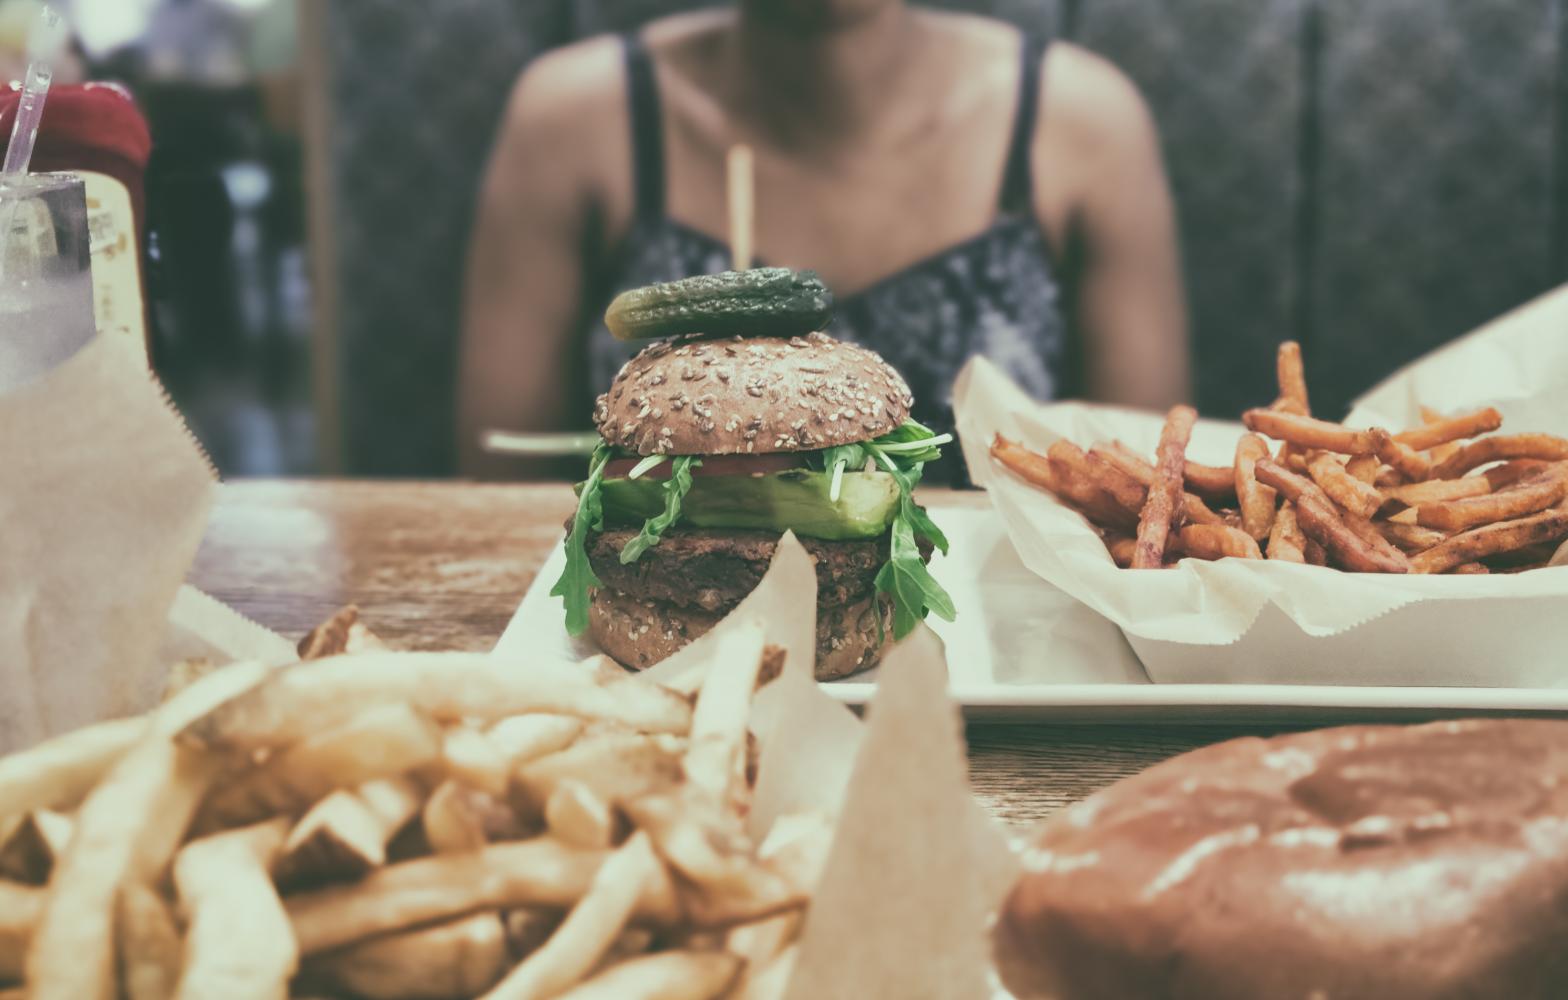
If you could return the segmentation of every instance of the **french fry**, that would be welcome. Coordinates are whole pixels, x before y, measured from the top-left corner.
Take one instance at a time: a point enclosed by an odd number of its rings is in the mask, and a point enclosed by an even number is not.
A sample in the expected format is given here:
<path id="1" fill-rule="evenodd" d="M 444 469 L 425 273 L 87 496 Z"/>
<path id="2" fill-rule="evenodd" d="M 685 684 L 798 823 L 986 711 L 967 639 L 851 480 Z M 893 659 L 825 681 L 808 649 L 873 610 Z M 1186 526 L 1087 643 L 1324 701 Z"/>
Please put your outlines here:
<path id="1" fill-rule="evenodd" d="M 1107 538 L 1106 543 L 1108 551 L 1116 565 L 1121 568 L 1130 568 L 1137 540 L 1129 536 L 1123 535 L 1116 535 Z"/>
<path id="2" fill-rule="evenodd" d="M 1243 530 L 1256 541 L 1261 541 L 1269 536 L 1276 514 L 1277 495 L 1273 489 L 1258 483 L 1255 474 L 1255 462 L 1269 457 L 1268 445 L 1254 434 L 1245 434 L 1238 440 L 1233 469 L 1234 490 L 1238 498 Z"/>
<path id="3" fill-rule="evenodd" d="M 1444 480 L 1433 480 L 1388 488 L 1383 491 L 1385 498 L 1416 508 L 1424 504 L 1435 503 L 1486 495 L 1494 488 L 1486 478 L 1478 476 Z"/>
<path id="4" fill-rule="evenodd" d="M 273 871 L 279 883 L 294 883 L 319 878 L 354 879 L 386 864 L 386 846 L 395 834 L 419 812 L 424 802 L 421 790 L 411 778 L 395 778 L 365 783 L 352 790 L 339 790 L 320 800 L 289 832 Z"/>
<path id="5" fill-rule="evenodd" d="M 1489 567 L 1484 564 L 1476 562 L 1463 563 L 1455 567 L 1448 571 L 1451 575 L 1488 575 L 1491 571 Z"/>
<path id="6" fill-rule="evenodd" d="M 1130 512 L 1140 511 L 1147 494 L 1147 487 L 1097 449 L 1092 449 L 1086 455 L 1085 464 L 1086 470 L 1093 482 L 1108 494 L 1120 505 Z"/>
<path id="7" fill-rule="evenodd" d="M 559 783 L 569 780 L 580 781 L 602 800 L 616 804 L 628 799 L 670 790 L 680 784 L 685 741 L 667 736 L 651 736 L 638 733 L 607 733 L 582 739 L 572 746 L 522 765 L 514 774 L 516 789 L 535 810 L 542 810 Z"/>
<path id="8" fill-rule="evenodd" d="M 117 955 L 121 992 L 126 1000 L 168 1000 L 175 995 L 181 972 L 183 943 L 170 907 L 157 891 L 139 880 L 131 880 L 121 887 L 117 901 L 116 919 Z"/>
<path id="9" fill-rule="evenodd" d="M 1415 450 L 1429 450 L 1450 442 L 1472 437 L 1497 430 L 1502 424 L 1501 414 L 1494 408 L 1487 407 L 1476 411 L 1447 418 L 1431 415 L 1437 418 L 1427 422 L 1424 426 L 1405 431 L 1395 435 L 1395 440 Z"/>
<path id="10" fill-rule="evenodd" d="M 1410 561 L 1412 571 L 1419 573 L 1442 573 L 1458 565 L 1539 543 L 1557 541 L 1568 535 L 1568 511 L 1554 509 L 1515 520 L 1492 523 L 1452 536 L 1441 543 L 1414 556 Z"/>
<path id="11" fill-rule="evenodd" d="M 0 983 L 21 978 L 27 949 L 44 910 L 46 894 L 43 889 L 14 883 L 0 882 Z"/>
<path id="12" fill-rule="evenodd" d="M 714 1000 L 725 995 L 741 971 L 741 960 L 726 951 L 670 950 L 629 959 L 611 967 L 583 983 L 559 995 L 556 1000 Z"/>
<path id="13" fill-rule="evenodd" d="M 1380 459 L 1373 455 L 1358 455 L 1350 458 L 1345 465 L 1346 472 L 1361 482 L 1376 486 L 1378 475 L 1383 467 Z"/>
<path id="14" fill-rule="evenodd" d="M 1274 462 L 1262 461 L 1256 464 L 1255 471 L 1260 481 L 1272 486 L 1295 504 L 1297 521 L 1304 534 L 1321 545 L 1340 562 L 1345 569 L 1358 572 L 1381 572 L 1402 573 L 1407 571 L 1404 558 L 1390 546 L 1384 547 L 1372 544 L 1369 540 L 1351 529 L 1346 520 L 1355 516 L 1347 512 L 1342 515 L 1317 484 L 1285 469 Z"/>
<path id="15" fill-rule="evenodd" d="M 435 925 L 376 938 L 307 959 L 303 966 L 300 979 L 323 992 L 384 1000 L 442 1000 L 446 998 L 479 996 L 497 983 L 508 965 L 507 937 L 500 918 L 495 913 L 480 913 Z"/>
<path id="16" fill-rule="evenodd" d="M 36 810 L 22 818 L 0 844 L 0 877 L 32 885 L 42 885 L 46 883 L 58 857 L 63 854 L 74 830 L 74 822 L 69 816 L 49 810 Z"/>
<path id="17" fill-rule="evenodd" d="M 783 1000 L 798 954 L 798 945 L 791 945 L 770 960 L 754 970 L 748 965 L 744 980 L 732 994 L 733 1000 Z"/>
<path id="18" fill-rule="evenodd" d="M 147 718 L 137 717 L 100 723 L 46 740 L 30 749 L 0 759 L 0 819 L 19 817 L 38 809 L 64 810 L 76 807 L 102 778 L 147 732 L 149 724 Z"/>
<path id="19" fill-rule="evenodd" d="M 1110 497 L 1087 480 L 1070 475 L 1066 467 L 997 434 L 990 449 L 993 458 L 1014 473 L 1032 484 L 1042 487 L 1095 523 L 1130 528 L 1135 519 Z"/>
<path id="20" fill-rule="evenodd" d="M 1404 552 L 1387 539 L 1371 520 L 1348 512 L 1343 512 L 1340 517 L 1342 523 L 1377 559 L 1392 567 L 1398 567 L 1393 572 L 1408 572 L 1408 560 Z"/>
<path id="21" fill-rule="evenodd" d="M 1276 369 L 1280 401 L 1289 402 L 1291 411 L 1309 417 L 1311 412 L 1305 376 L 1303 359 L 1299 343 L 1294 341 L 1281 342 L 1277 352 Z"/>
<path id="22" fill-rule="evenodd" d="M 660 871 L 660 864 L 646 835 L 637 832 L 605 861 L 583 896 L 545 943 L 519 963 L 486 995 L 486 1000 L 547 1000 L 583 979 L 606 953 L 634 913 L 645 887 Z"/>
<path id="23" fill-rule="evenodd" d="M 1416 553 L 1441 543 L 1448 537 L 1446 533 L 1417 525 L 1383 521 L 1378 524 L 1379 529 L 1385 538 L 1407 553 Z"/>
<path id="24" fill-rule="evenodd" d="M 683 762 L 683 770 L 688 789 L 709 802 L 715 810 L 729 808 L 737 779 L 744 775 L 749 708 L 763 654 L 764 635 L 760 624 L 730 630 L 714 653 L 714 661 L 701 688 L 693 711 L 691 731 Z"/>
<path id="25" fill-rule="evenodd" d="M 510 758 L 514 767 L 565 748 L 573 743 L 584 730 L 583 720 L 567 716 L 534 713 L 508 717 L 495 722 L 486 732 L 492 742 L 498 744 Z"/>
<path id="26" fill-rule="evenodd" d="M 288 984 L 298 966 L 299 954 L 287 917 L 268 872 L 288 830 L 287 819 L 282 817 L 261 824 L 198 839 L 183 847 L 174 861 L 173 876 L 187 924 L 184 965 L 176 995 L 177 1000 L 203 1000 L 222 996 L 228 1000 L 274 1000 L 288 995 Z"/>
<path id="27" fill-rule="evenodd" d="M 1154 481 L 1154 466 L 1134 453 L 1120 442 L 1112 442 L 1104 447 L 1097 445 L 1095 449 L 1101 454 L 1102 459 L 1117 466 L 1146 488 Z M 1223 519 L 1206 505 L 1202 499 L 1190 492 L 1184 492 L 1181 501 L 1181 515 L 1186 523 L 1211 524 L 1223 524 Z"/>
<path id="28" fill-rule="evenodd" d="M 387 645 L 360 621 L 360 612 L 357 606 L 349 605 L 336 612 L 299 641 L 297 648 L 301 661 L 310 661 L 347 653 L 351 654 L 386 649 Z"/>
<path id="29" fill-rule="evenodd" d="M 1304 552 L 1307 564 L 1322 567 L 1328 565 L 1327 552 L 1323 545 L 1314 539 L 1308 537 Z"/>
<path id="30" fill-rule="evenodd" d="M 1376 455 L 1403 476 L 1407 481 L 1416 482 L 1426 480 L 1431 473 L 1432 461 L 1427 455 L 1397 440 L 1385 430 L 1379 428 L 1373 430 L 1376 446 Z"/>
<path id="31" fill-rule="evenodd" d="M 1332 455 L 1325 452 L 1315 452 L 1308 455 L 1308 472 L 1315 483 L 1339 506 L 1360 517 L 1371 518 L 1385 502 L 1383 495 L 1373 487 L 1349 475 L 1342 463 Z"/>
<path id="32" fill-rule="evenodd" d="M 1268 540 L 1266 558 L 1271 560 L 1301 563 L 1306 562 L 1305 549 L 1307 540 L 1300 529 L 1293 504 L 1288 501 L 1281 506 L 1275 517 Z"/>
<path id="33" fill-rule="evenodd" d="M 1538 459 L 1516 459 L 1481 471 L 1478 478 L 1483 478 L 1494 492 L 1513 485 L 1551 464 L 1549 461 Z M 1465 477 L 1462 482 L 1478 477 Z"/>
<path id="34" fill-rule="evenodd" d="M 1371 430 L 1353 430 L 1341 425 L 1303 416 L 1266 409 L 1252 409 L 1243 413 L 1243 423 L 1250 430 L 1302 448 L 1326 451 L 1348 455 L 1370 454 L 1376 452 L 1376 437 Z"/>
<path id="35" fill-rule="evenodd" d="M 446 731 L 443 742 L 442 759 L 446 774 L 455 780 L 497 796 L 507 795 L 514 762 L 506 749 L 483 733 L 467 726 L 453 726 Z"/>
<path id="36" fill-rule="evenodd" d="M 472 800 L 475 791 L 451 780 L 441 783 L 424 804 L 422 814 L 423 831 L 432 851 L 437 854 L 458 853 L 479 849 L 488 843 L 484 822 Z"/>
<path id="37" fill-rule="evenodd" d="M 82 804 L 70 845 L 54 869 L 45 911 L 27 957 L 27 979 L 32 1000 L 113 1000 L 115 971 L 114 930 L 117 888 L 130 877 L 150 879 L 162 870 L 173 855 L 200 800 L 218 773 L 218 760 L 175 744 L 171 737 L 191 721 L 263 681 L 269 671 L 258 663 L 236 664 L 202 678 L 158 708 L 143 740 L 113 767 Z"/>
<path id="38" fill-rule="evenodd" d="M 1185 451 L 1196 417 L 1196 411 L 1186 406 L 1176 406 L 1168 413 L 1158 446 L 1154 481 L 1149 488 L 1148 497 L 1138 519 L 1137 541 L 1132 568 L 1158 568 L 1163 565 L 1167 538 L 1175 518 L 1182 493 Z"/>
<path id="39" fill-rule="evenodd" d="M 613 842 L 615 830 L 615 816 L 608 803 L 579 781 L 565 780 L 556 785 L 545 804 L 544 813 L 546 824 L 552 835 L 574 846 L 597 848 L 609 847 Z"/>
<path id="40" fill-rule="evenodd" d="M 1188 460 L 1184 464 L 1184 482 L 1187 490 L 1206 500 L 1224 500 L 1235 495 L 1236 484 L 1232 467 L 1207 465 Z"/>
<path id="41" fill-rule="evenodd" d="M 1568 475 L 1560 469 L 1538 474 L 1536 478 L 1495 493 L 1463 499 L 1424 504 L 1417 508 L 1417 520 L 1419 525 L 1451 532 L 1460 532 L 1480 525 L 1515 519 L 1544 510 L 1559 503 L 1568 491 Z"/>
<path id="42" fill-rule="evenodd" d="M 609 852 L 572 847 L 544 836 L 521 842 L 492 844 L 478 851 L 420 858 L 389 865 L 352 884 L 330 887 L 291 896 L 285 901 L 302 954 L 311 954 L 340 947 L 370 937 L 485 910 L 538 907 L 561 908 L 575 904 L 585 893 Z M 656 876 L 644 887 L 638 908 L 639 915 L 662 924 L 677 924 L 681 915 L 670 879 Z"/>
<path id="43" fill-rule="evenodd" d="M 1238 529 L 1220 526 L 1202 525 L 1189 525 L 1182 528 L 1179 535 L 1183 553 L 1198 559 L 1215 560 L 1226 557 L 1249 559 L 1263 559 L 1262 553 L 1252 536 Z"/>
<path id="44" fill-rule="evenodd" d="M 562 921 L 564 914 L 553 910 L 535 909 L 514 909 L 503 914 L 502 920 L 506 936 L 508 951 L 514 960 L 519 960 L 543 946 Z"/>
<path id="45" fill-rule="evenodd" d="M 1372 483 L 1381 491 L 1408 484 L 1406 478 L 1396 470 L 1388 467 L 1381 467 Z"/>
<path id="46" fill-rule="evenodd" d="M 344 725 L 321 732 L 273 755 L 264 764 L 216 790 L 205 804 L 197 824 L 198 830 L 210 830 L 257 822 L 273 814 L 298 812 L 338 789 L 402 774 L 439 760 L 442 748 L 441 728 L 405 704 L 379 705 L 358 715 Z"/>
<path id="47" fill-rule="evenodd" d="M 283 668 L 254 690 L 225 703 L 187 727 L 180 739 L 190 745 L 233 751 L 273 749 L 298 742 L 316 732 L 343 725 L 366 707 L 404 702 L 439 721 L 454 722 L 463 719 L 493 720 L 530 711 L 542 711 L 616 722 L 650 732 L 684 733 L 690 724 L 690 706 L 683 698 L 638 675 L 627 674 L 611 684 L 572 665 L 550 666 L 534 662 L 525 669 L 479 653 L 379 652 L 333 658 Z"/>
<path id="48" fill-rule="evenodd" d="M 1541 459 L 1549 461 L 1568 461 L 1568 439 L 1546 434 L 1516 434 L 1512 435 L 1497 435 L 1472 441 L 1434 467 L 1432 476 L 1445 479 L 1458 477 L 1479 466 L 1506 459 Z"/>

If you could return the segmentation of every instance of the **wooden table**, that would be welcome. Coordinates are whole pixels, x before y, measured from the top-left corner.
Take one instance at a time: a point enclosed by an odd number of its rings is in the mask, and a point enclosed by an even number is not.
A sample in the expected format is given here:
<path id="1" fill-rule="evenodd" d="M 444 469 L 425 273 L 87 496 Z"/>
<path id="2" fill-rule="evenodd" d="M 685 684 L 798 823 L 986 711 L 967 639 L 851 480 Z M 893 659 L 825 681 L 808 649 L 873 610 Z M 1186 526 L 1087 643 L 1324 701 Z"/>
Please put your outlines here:
<path id="1" fill-rule="evenodd" d="M 262 624 L 294 639 L 343 604 L 357 603 L 370 627 L 394 645 L 406 648 L 486 650 L 495 642 L 560 534 L 575 500 L 565 485 L 256 480 L 227 483 L 223 488 L 189 580 Z M 996 814 L 1014 825 L 1028 825 L 1110 783 L 1178 752 L 1255 730 L 1215 726 L 1140 725 L 970 725 L 971 778 L 978 797 Z M 929 493 L 943 503 L 984 504 L 982 493 Z"/>

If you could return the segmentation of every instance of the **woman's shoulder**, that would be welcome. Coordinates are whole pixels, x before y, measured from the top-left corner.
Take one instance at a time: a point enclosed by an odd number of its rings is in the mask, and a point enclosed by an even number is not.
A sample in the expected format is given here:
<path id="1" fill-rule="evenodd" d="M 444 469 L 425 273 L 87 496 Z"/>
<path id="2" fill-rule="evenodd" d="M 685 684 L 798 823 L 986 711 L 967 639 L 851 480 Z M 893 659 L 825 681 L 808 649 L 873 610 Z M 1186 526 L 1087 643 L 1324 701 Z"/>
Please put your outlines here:
<path id="1" fill-rule="evenodd" d="M 1087 143 L 1092 150 L 1145 142 L 1152 133 L 1153 120 L 1142 94 L 1128 75 L 1107 58 L 1071 42 L 1059 41 L 1050 45 L 1043 55 L 1039 128 L 1036 133 L 1052 133 L 1078 144 Z"/>

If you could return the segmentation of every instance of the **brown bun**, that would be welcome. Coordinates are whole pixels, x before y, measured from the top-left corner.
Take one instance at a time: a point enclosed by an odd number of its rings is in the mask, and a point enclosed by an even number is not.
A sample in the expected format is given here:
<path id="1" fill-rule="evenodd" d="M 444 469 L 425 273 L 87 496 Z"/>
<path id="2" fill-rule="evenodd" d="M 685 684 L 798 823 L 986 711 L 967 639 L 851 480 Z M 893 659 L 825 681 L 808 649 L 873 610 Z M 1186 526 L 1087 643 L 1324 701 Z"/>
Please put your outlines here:
<path id="1" fill-rule="evenodd" d="M 681 607 L 661 601 L 634 598 L 611 588 L 600 588 L 593 593 L 589 611 L 589 633 L 602 651 L 626 667 L 640 670 L 659 662 L 716 625 L 725 614 Z M 872 667 L 879 661 L 883 647 L 872 596 L 839 607 L 819 608 L 817 628 L 818 645 L 815 675 L 818 680 L 838 679 Z M 891 635 L 891 613 L 883 608 L 882 634 Z"/>
<path id="2" fill-rule="evenodd" d="M 1484 997 L 1536 1000 L 1564 997 L 1568 974 L 1568 722 L 1518 719 L 1336 729 L 1219 744 L 1167 761 L 1063 811 L 1044 829 L 1004 909 L 998 928 L 998 965 L 1017 997 L 1061 1000 L 1327 998 L 1334 1000 L 1455 1000 Z"/>
<path id="3" fill-rule="evenodd" d="M 816 333 L 800 337 L 670 341 L 654 343 L 630 360 L 595 406 L 594 421 L 606 443 L 640 454 L 711 455 L 808 451 L 875 438 L 896 429 L 907 419 L 913 398 L 903 378 L 874 352 Z"/>

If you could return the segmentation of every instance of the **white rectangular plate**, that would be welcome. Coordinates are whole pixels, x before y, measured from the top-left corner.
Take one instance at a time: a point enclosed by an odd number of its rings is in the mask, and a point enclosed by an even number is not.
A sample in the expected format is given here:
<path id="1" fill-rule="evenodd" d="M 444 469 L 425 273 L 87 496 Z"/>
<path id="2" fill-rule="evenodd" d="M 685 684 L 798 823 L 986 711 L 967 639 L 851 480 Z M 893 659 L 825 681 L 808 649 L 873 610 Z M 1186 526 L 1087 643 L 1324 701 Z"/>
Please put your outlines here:
<path id="1" fill-rule="evenodd" d="M 988 509 L 937 507 L 930 512 L 951 539 L 951 554 L 934 560 L 933 572 L 952 595 L 959 612 L 956 622 L 931 621 L 946 645 L 952 694 L 972 719 L 1001 722 L 1108 723 L 1112 722 L 1321 724 L 1349 721 L 1400 721 L 1485 714 L 1568 713 L 1568 688 L 1397 687 L 1272 684 L 1151 684 L 1119 628 L 1036 577 L 1018 560 L 995 514 Z M 590 642 L 572 639 L 563 630 L 561 602 L 547 593 L 561 571 L 565 556 L 559 544 L 545 563 L 496 646 L 498 653 L 577 659 L 597 652 Z M 875 671 L 822 685 L 829 694 L 857 707 L 868 701 L 875 684 Z"/>

